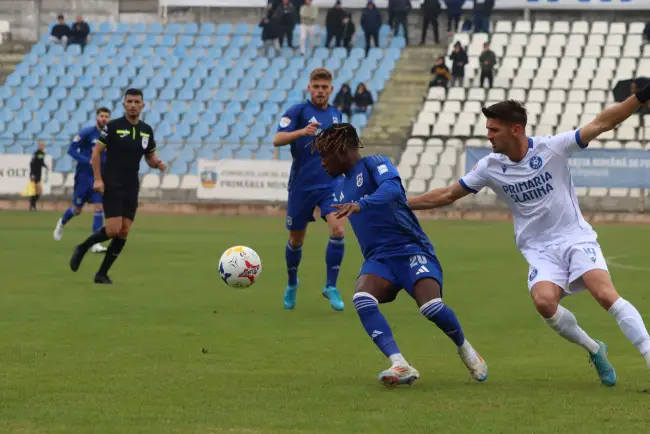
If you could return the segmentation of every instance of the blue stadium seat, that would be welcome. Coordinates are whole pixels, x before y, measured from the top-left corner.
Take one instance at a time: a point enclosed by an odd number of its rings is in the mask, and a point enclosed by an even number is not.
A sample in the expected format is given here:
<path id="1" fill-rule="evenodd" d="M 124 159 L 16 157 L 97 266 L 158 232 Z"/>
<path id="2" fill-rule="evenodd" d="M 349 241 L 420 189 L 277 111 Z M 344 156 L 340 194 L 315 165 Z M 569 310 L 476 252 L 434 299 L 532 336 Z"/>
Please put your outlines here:
<path id="1" fill-rule="evenodd" d="M 216 27 L 214 23 L 201 23 L 199 33 L 200 35 L 211 36 L 216 34 Z"/>
<path id="2" fill-rule="evenodd" d="M 195 97 L 195 95 L 194 90 L 186 88 L 180 90 L 178 95 L 178 99 L 184 101 L 192 101 Z"/>
<path id="3" fill-rule="evenodd" d="M 226 24 L 220 24 L 216 30 L 216 34 L 219 36 L 227 36 L 233 34 L 233 28 L 232 24 L 228 23 L 224 23 Z"/>
<path id="4" fill-rule="evenodd" d="M 116 27 L 114 33 L 121 34 L 131 33 L 131 28 L 129 23 L 123 22 L 119 22 Z"/>
<path id="5" fill-rule="evenodd" d="M 98 29 L 98 33 L 109 33 L 113 32 L 113 27 L 112 23 L 105 22 L 101 22 Z"/>
<path id="6" fill-rule="evenodd" d="M 54 170 L 58 172 L 65 173 L 72 172 L 73 170 L 71 158 L 67 157 L 68 156 L 63 156 L 54 162 Z"/>
<path id="7" fill-rule="evenodd" d="M 145 23 L 139 22 L 137 23 L 133 23 L 132 28 L 132 33 L 141 34 L 146 33 L 147 31 L 147 27 Z"/>
<path id="8" fill-rule="evenodd" d="M 148 29 L 148 33 L 155 34 L 159 34 L 163 33 L 163 27 L 161 23 L 150 23 Z"/>
<path id="9" fill-rule="evenodd" d="M 213 100 L 208 104 L 207 108 L 208 112 L 215 114 L 221 114 L 224 110 L 224 106 L 223 102 L 214 100 Z"/>
<path id="10" fill-rule="evenodd" d="M 185 23 L 183 27 L 182 32 L 187 35 L 194 35 L 198 33 L 199 32 L 198 25 L 195 23 Z"/>
<path id="11" fill-rule="evenodd" d="M 176 39 L 175 35 L 165 34 L 162 38 L 160 42 L 161 47 L 165 47 L 167 48 L 176 46 Z"/>
<path id="12" fill-rule="evenodd" d="M 274 155 L 273 156 L 273 151 L 269 149 L 263 149 L 256 152 L 256 159 L 265 160 L 269 160 L 273 159 Z"/>
<path id="13" fill-rule="evenodd" d="M 179 34 L 182 33 L 182 27 L 180 23 L 169 23 L 166 28 L 165 31 L 166 35 L 169 35 L 174 36 Z"/>

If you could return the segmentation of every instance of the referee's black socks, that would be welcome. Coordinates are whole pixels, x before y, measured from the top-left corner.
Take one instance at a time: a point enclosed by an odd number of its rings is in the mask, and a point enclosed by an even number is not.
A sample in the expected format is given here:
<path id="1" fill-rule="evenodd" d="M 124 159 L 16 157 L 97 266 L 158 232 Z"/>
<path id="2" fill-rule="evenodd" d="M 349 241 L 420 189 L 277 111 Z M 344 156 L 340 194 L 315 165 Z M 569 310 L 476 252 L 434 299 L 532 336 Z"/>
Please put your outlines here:
<path id="1" fill-rule="evenodd" d="M 106 275 L 113 264 L 121 252 L 126 242 L 126 239 L 115 237 L 117 238 L 113 238 L 107 250 L 103 261 L 101 265 L 97 274 Z"/>
<path id="2" fill-rule="evenodd" d="M 108 240 L 109 238 L 106 232 L 105 226 L 101 228 L 101 229 L 87 238 L 87 240 L 80 244 L 79 248 L 83 250 L 88 250 L 94 245 Z"/>

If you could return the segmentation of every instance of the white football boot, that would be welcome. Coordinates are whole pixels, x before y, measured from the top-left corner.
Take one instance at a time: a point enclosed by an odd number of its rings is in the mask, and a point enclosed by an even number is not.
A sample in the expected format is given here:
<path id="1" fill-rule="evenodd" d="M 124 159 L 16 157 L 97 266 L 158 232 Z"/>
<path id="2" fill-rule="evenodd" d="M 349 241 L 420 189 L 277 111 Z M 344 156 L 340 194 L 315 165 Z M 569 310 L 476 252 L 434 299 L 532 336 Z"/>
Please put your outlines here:
<path id="1" fill-rule="evenodd" d="M 98 243 L 91 247 L 91 252 L 94 253 L 105 253 L 107 250 L 107 248 L 102 245 Z"/>
<path id="2" fill-rule="evenodd" d="M 409 365 L 394 365 L 390 368 L 380 373 L 378 377 L 380 383 L 387 387 L 394 387 L 405 384 L 410 385 L 414 383 L 419 378 L 420 374 L 416 369 Z"/>
<path id="3" fill-rule="evenodd" d="M 56 227 L 53 233 L 54 240 L 59 241 L 62 239 L 63 232 L 64 226 L 62 222 L 62 219 L 59 219 L 57 223 Z"/>
<path id="4" fill-rule="evenodd" d="M 458 353 L 461 359 L 468 369 L 471 375 L 476 381 L 481 382 L 485 381 L 488 376 L 488 368 L 486 363 L 480 355 L 471 345 L 466 339 L 462 346 L 458 347 Z"/>

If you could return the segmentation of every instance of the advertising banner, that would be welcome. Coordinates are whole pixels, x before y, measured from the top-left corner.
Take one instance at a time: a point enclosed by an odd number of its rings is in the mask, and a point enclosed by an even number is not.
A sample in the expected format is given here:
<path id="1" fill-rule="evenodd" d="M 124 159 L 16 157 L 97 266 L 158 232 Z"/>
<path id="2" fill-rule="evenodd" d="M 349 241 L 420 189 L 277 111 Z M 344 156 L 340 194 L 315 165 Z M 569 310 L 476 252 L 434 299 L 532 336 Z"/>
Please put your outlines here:
<path id="1" fill-rule="evenodd" d="M 650 9 L 650 0 L 495 0 L 495 9 L 572 9 L 576 10 L 583 9 L 614 9 L 645 10 Z M 257 7 L 262 8 L 266 6 L 268 0 L 160 0 L 160 6 L 165 7 Z M 364 8 L 368 0 L 344 0 L 342 5 L 346 8 L 355 9 Z M 313 0 L 314 4 L 322 8 L 331 8 L 335 0 Z M 387 8 L 388 0 L 373 0 L 378 8 Z M 464 4 L 464 9 L 473 9 L 473 1 L 468 0 Z M 422 0 L 411 0 L 413 8 L 419 8 Z M 443 1 L 443 8 L 446 8 Z"/>
<path id="2" fill-rule="evenodd" d="M 650 188 L 650 152 L 639 150 L 613 150 L 597 149 L 591 150 L 587 149 L 573 155 L 568 161 L 575 187 L 630 188 Z M 470 171 L 479 160 L 492 151 L 488 148 L 478 148 L 468 147 L 466 155 L 466 172 Z"/>
<path id="3" fill-rule="evenodd" d="M 25 191 L 30 181 L 30 163 L 32 156 L 31 154 L 0 154 L 0 194 L 9 195 L 20 194 Z M 42 186 L 42 195 L 50 194 L 51 188 L 49 170 L 43 169 L 41 180 Z M 46 154 L 45 161 L 47 167 L 52 168 L 52 157 Z"/>
<path id="4" fill-rule="evenodd" d="M 288 197 L 287 188 L 291 163 L 290 161 L 270 160 L 257 160 L 227 159 L 215 161 L 199 159 L 198 164 L 199 184 L 197 188 L 197 198 L 202 199 L 215 199 L 239 201 L 253 201 L 286 202 Z"/>

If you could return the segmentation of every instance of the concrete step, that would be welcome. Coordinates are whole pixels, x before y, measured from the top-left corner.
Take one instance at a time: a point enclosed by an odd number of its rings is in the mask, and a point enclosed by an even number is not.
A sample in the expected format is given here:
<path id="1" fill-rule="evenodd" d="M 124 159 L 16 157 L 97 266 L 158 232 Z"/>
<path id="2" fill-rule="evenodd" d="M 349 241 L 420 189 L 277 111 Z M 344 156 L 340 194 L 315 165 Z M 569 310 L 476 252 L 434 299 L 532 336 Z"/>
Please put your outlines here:
<path id="1" fill-rule="evenodd" d="M 25 55 L 23 54 L 10 54 L 6 53 L 4 54 L 0 54 L 0 63 L 7 64 L 15 64 L 21 63 Z"/>
<path id="2" fill-rule="evenodd" d="M 26 41 L 16 40 L 9 40 L 11 41 L 6 41 L 0 44 L 0 54 L 24 54 L 28 53 L 31 49 L 32 43 Z"/>

